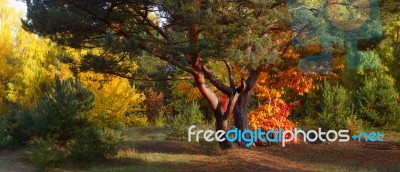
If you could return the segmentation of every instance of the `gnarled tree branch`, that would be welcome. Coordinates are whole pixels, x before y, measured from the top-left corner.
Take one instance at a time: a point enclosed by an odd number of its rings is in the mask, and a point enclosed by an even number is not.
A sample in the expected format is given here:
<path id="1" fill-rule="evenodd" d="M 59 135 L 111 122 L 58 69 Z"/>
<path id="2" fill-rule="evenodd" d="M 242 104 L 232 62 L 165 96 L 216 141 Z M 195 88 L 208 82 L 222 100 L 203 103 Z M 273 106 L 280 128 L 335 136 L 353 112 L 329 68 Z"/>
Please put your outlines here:
<path id="1" fill-rule="evenodd" d="M 224 62 L 226 66 L 228 72 L 229 78 L 230 87 L 233 88 L 235 88 L 235 84 L 233 70 L 231 65 L 225 60 L 224 61 Z"/>
<path id="2" fill-rule="evenodd" d="M 246 89 L 247 85 L 243 78 L 241 81 L 241 85 L 236 89 L 235 88 L 235 92 L 234 94 L 229 100 L 229 102 L 227 110 L 225 113 L 224 118 L 227 119 L 231 117 L 233 115 L 234 109 L 236 105 L 237 101 L 239 97 L 243 92 Z"/>
<path id="3" fill-rule="evenodd" d="M 208 67 L 204 64 L 203 65 L 202 63 L 201 68 L 206 78 L 219 90 L 228 96 L 230 96 L 234 93 L 234 89 L 225 85 L 222 81 L 218 79 Z"/>

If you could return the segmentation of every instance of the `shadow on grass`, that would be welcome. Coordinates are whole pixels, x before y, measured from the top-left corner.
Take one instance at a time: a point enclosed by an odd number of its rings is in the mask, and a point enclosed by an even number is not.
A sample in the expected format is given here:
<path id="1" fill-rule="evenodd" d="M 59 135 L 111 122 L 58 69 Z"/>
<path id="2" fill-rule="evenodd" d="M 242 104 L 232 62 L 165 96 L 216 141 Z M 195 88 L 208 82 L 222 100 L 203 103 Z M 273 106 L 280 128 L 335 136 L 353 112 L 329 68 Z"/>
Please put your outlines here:
<path id="1" fill-rule="evenodd" d="M 216 157 L 207 161 L 203 160 L 199 161 L 184 162 L 153 162 L 137 161 L 133 161 L 129 159 L 116 159 L 115 163 L 111 163 L 105 164 L 101 166 L 94 166 L 86 171 L 95 172 L 123 172 L 130 171 L 151 172 L 155 171 L 156 172 L 185 172 L 189 171 L 194 172 L 225 171 L 257 171 L 261 172 L 274 171 L 298 171 L 296 172 L 310 171 L 296 168 L 289 168 L 282 169 L 282 167 L 274 167 L 266 162 L 265 164 L 261 164 L 254 162 L 244 160 L 239 162 L 235 161 L 223 160 L 218 160 Z M 220 157 L 223 158 L 228 158 L 226 157 Z"/>
<path id="2" fill-rule="evenodd" d="M 166 171 L 180 171 L 179 168 L 187 165 L 187 163 L 169 162 L 149 162 L 144 159 L 134 157 L 136 158 L 118 158 L 105 160 L 101 161 L 84 163 L 83 162 L 69 166 L 64 166 L 60 168 L 56 168 L 48 169 L 50 171 L 78 171 L 99 172 L 117 172 L 122 171 L 120 172 L 135 171 L 141 172 Z"/>

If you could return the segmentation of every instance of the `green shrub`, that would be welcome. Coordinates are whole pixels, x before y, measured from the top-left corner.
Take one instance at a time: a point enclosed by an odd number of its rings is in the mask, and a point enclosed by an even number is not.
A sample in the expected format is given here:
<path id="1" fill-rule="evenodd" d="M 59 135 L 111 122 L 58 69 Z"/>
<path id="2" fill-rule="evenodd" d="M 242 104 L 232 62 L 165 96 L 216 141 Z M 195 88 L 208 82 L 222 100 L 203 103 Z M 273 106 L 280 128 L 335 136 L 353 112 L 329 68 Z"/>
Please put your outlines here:
<path id="1" fill-rule="evenodd" d="M 178 115 L 174 118 L 173 122 L 169 127 L 169 137 L 175 137 L 181 139 L 183 139 L 187 137 L 187 129 L 192 125 L 200 125 L 204 124 L 204 116 L 201 112 L 200 110 L 200 106 L 196 103 L 191 103 L 193 104 L 189 104 L 187 107 L 181 106 L 184 108 L 180 109 L 175 109 L 178 111 Z"/>
<path id="2" fill-rule="evenodd" d="M 386 75 L 378 73 L 379 74 L 372 74 L 366 75 L 363 81 L 363 86 L 357 90 L 354 97 L 357 110 L 360 118 L 370 127 L 377 127 L 381 128 L 392 129 L 400 124 L 400 101 L 399 94 L 395 88 L 394 79 Z"/>
<path id="3" fill-rule="evenodd" d="M 73 79 L 68 79 L 64 81 L 56 78 L 55 84 L 44 88 L 44 95 L 40 98 L 35 111 L 36 115 L 33 119 L 34 123 L 33 131 L 37 137 L 45 139 L 53 139 L 60 142 L 64 145 L 81 131 L 80 130 L 91 125 L 88 121 L 88 112 L 93 106 L 94 96 L 92 92 L 84 87 L 81 83 Z"/>
<path id="4" fill-rule="evenodd" d="M 164 127 L 166 124 L 166 118 L 162 115 L 160 115 L 155 119 L 154 124 L 155 126 L 160 127 Z"/>
<path id="5" fill-rule="evenodd" d="M 344 127 L 350 131 L 350 133 L 354 133 L 354 134 L 362 132 L 364 128 L 363 129 L 364 125 L 364 124 L 362 120 L 357 118 L 357 116 L 355 115 L 351 115 L 353 116 L 349 116 L 346 121 L 346 127 Z"/>
<path id="6" fill-rule="evenodd" d="M 75 140 L 71 140 L 69 144 L 70 144 L 71 158 L 75 160 L 81 161 L 88 160 L 93 160 L 105 158 L 112 155 L 116 152 L 115 147 L 119 140 L 121 136 L 121 132 L 117 132 L 111 129 L 107 129 L 101 130 L 94 128 L 85 128 L 73 139 Z"/>
<path id="7" fill-rule="evenodd" d="M 1 149 L 10 145 L 13 143 L 13 138 L 11 133 L 10 132 L 12 126 L 6 117 L 1 117 L 0 120 L 0 149 Z"/>
<path id="8" fill-rule="evenodd" d="M 130 121 L 126 122 L 126 123 L 128 127 L 144 127 L 148 126 L 148 120 L 146 116 L 137 114 L 133 114 L 128 117 L 128 120 Z"/>
<path id="9" fill-rule="evenodd" d="M 32 135 L 31 130 L 33 124 L 32 119 L 32 118 L 29 111 L 25 109 L 21 110 L 15 107 L 14 108 L 10 108 L 10 109 L 4 116 L 0 117 L 0 148 L 4 147 L 20 145 L 24 145 L 27 144 Z"/>
<path id="10" fill-rule="evenodd" d="M 61 147 L 56 144 L 55 141 L 50 139 L 46 140 L 39 139 L 39 140 L 32 141 L 30 145 L 31 147 L 32 153 L 30 157 L 30 158 L 35 165 L 42 169 L 46 167 L 55 166 L 59 165 L 62 161 L 64 161 L 68 152 Z"/>

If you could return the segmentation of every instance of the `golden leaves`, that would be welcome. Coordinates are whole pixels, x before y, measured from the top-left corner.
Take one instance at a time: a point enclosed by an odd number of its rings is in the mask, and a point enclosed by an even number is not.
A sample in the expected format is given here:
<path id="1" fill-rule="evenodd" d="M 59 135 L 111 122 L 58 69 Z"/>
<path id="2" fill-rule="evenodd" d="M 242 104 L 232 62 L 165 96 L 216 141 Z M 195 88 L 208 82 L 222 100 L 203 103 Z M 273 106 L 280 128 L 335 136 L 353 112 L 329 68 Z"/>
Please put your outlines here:
<path id="1" fill-rule="evenodd" d="M 132 87 L 127 79 L 111 76 L 107 76 L 103 74 L 99 74 L 92 72 L 85 72 L 80 74 L 80 79 L 86 87 L 91 89 L 95 95 L 95 105 L 91 112 L 90 120 L 98 120 L 104 118 L 109 119 L 101 122 L 105 122 L 107 126 L 114 126 L 121 122 L 126 122 L 130 121 L 128 113 L 137 110 L 135 108 L 144 101 L 145 97 L 143 93 L 138 93 L 134 87 Z"/>
<path id="2" fill-rule="evenodd" d="M 272 130 L 278 130 L 280 127 L 283 131 L 288 130 L 293 130 L 297 123 L 289 120 L 289 116 L 293 107 L 299 104 L 301 102 L 295 102 L 287 103 L 283 100 L 283 96 L 287 93 L 284 91 L 289 88 L 299 95 L 310 92 L 313 88 L 314 80 L 309 76 L 299 73 L 295 66 L 291 67 L 286 67 L 286 69 L 280 71 L 273 75 L 268 75 L 265 73 L 261 74 L 257 83 L 255 89 L 260 106 L 248 114 L 251 129 L 256 129 L 261 128 L 265 131 Z M 292 49 L 290 48 L 282 55 L 284 60 L 298 59 L 299 55 Z"/>
<path id="3" fill-rule="evenodd" d="M 197 100 L 202 98 L 202 96 L 200 92 L 197 87 L 194 87 L 192 83 L 188 82 L 176 82 L 176 86 L 175 86 L 180 95 L 185 95 L 185 97 L 188 101 L 192 101 Z"/>
<path id="4" fill-rule="evenodd" d="M 0 87 L 2 90 L 2 99 L 6 98 L 10 101 L 16 103 L 21 106 L 29 108 L 33 108 L 40 96 L 40 87 L 41 83 L 53 80 L 53 78 L 56 73 L 57 63 L 56 56 L 57 48 L 47 39 L 43 39 L 22 29 L 20 21 L 22 14 L 17 12 L 10 6 L 7 0 L 0 8 L 0 80 Z"/>

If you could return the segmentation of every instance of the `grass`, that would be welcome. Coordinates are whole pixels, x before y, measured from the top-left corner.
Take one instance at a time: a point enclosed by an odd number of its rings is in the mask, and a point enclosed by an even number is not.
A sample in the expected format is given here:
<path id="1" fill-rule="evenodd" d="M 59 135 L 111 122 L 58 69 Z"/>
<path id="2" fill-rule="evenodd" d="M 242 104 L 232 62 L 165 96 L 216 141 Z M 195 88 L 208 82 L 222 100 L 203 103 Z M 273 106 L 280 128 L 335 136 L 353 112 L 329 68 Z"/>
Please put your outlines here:
<path id="1" fill-rule="evenodd" d="M 186 169 L 186 167 L 190 165 L 191 161 L 195 160 L 198 158 L 206 158 L 206 155 L 198 155 L 202 150 L 201 146 L 194 144 L 190 144 L 180 141 L 166 140 L 167 136 L 165 129 L 152 127 L 146 127 L 142 128 L 133 128 L 124 130 L 122 143 L 118 147 L 118 151 L 116 155 L 101 163 L 97 163 L 90 165 L 93 167 L 85 167 L 81 168 L 71 167 L 65 167 L 74 170 L 81 170 L 93 172 L 107 172 L 130 171 L 141 171 L 145 172 L 150 171 L 178 171 Z"/>
<path id="2" fill-rule="evenodd" d="M 288 145 L 284 148 L 278 145 L 274 145 L 267 147 L 235 148 L 227 151 L 220 151 L 216 143 L 189 143 L 185 141 L 168 140 L 166 132 L 163 128 L 148 127 L 140 128 L 128 129 L 124 131 L 124 137 L 122 142 L 118 147 L 118 153 L 106 160 L 95 162 L 84 162 L 80 164 L 67 163 L 58 168 L 48 169 L 50 171 L 68 172 L 73 171 L 106 172 L 142 171 L 140 172 L 155 171 L 238 171 L 285 171 L 398 171 L 400 168 L 400 133 L 383 131 L 385 142 L 381 143 L 369 143 L 352 141 L 347 143 L 297 144 L 293 145 Z M 0 153 L 0 154 L 0 171 L 9 171 L 14 168 L 19 167 L 20 171 L 34 171 L 34 168 L 25 162 L 20 161 L 23 155 L 21 152 L 15 153 Z"/>
<path id="3" fill-rule="evenodd" d="M 380 132 L 384 134 L 383 139 L 385 141 L 396 142 L 400 142 L 400 132 L 390 131 L 381 131 L 383 132 Z"/>

